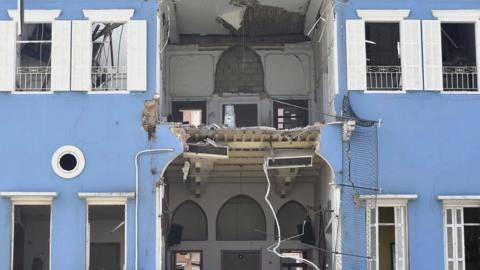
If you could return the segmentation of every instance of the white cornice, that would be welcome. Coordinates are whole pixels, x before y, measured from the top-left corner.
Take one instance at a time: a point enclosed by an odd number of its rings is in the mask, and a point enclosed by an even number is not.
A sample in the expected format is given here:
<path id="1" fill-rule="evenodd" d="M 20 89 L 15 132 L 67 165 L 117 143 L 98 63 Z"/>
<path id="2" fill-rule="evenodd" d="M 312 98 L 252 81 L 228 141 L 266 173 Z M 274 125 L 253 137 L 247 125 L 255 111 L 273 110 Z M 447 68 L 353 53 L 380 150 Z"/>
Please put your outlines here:
<path id="1" fill-rule="evenodd" d="M 438 19 L 444 22 L 474 22 L 479 20 L 480 18 L 480 10 L 432 10 L 432 15 Z"/>
<path id="2" fill-rule="evenodd" d="M 51 204 L 53 200 L 57 195 L 57 193 L 55 192 L 0 192 L 0 196 L 3 197 L 9 197 L 13 204 L 20 205 L 40 205 Z"/>
<path id="3" fill-rule="evenodd" d="M 416 194 L 383 194 L 379 195 L 361 195 L 360 198 L 367 201 L 372 202 L 376 202 L 374 203 L 378 206 L 390 206 L 403 205 L 407 205 L 408 201 L 417 199 L 418 195 Z"/>
<path id="4" fill-rule="evenodd" d="M 410 10 L 357 10 L 357 16 L 366 21 L 373 22 L 397 22 L 402 20 L 408 17 L 410 13 Z"/>
<path id="5" fill-rule="evenodd" d="M 25 10 L 24 19 L 25 23 L 48 23 L 53 21 L 58 17 L 60 16 L 62 10 L 58 10 L 54 9 L 56 10 Z M 13 20 L 18 21 L 19 19 L 19 15 L 18 10 L 8 10 L 8 14 Z"/>
<path id="6" fill-rule="evenodd" d="M 78 193 L 79 197 L 86 200 L 87 203 L 93 205 L 122 205 L 127 203 L 128 199 L 134 198 L 136 193 L 132 192 L 116 192 L 106 193 L 98 192 L 93 192 L 91 193 Z"/>
<path id="7" fill-rule="evenodd" d="M 462 206 L 460 207 L 467 206 L 473 206 L 480 207 L 480 195 L 457 195 L 453 196 L 447 195 L 439 195 L 441 196 L 437 196 L 438 200 L 441 200 L 444 206 Z"/>
<path id="8" fill-rule="evenodd" d="M 134 9 L 90 9 L 86 10 L 83 10 L 84 16 L 90 20 L 90 21 L 97 22 L 126 22 L 130 20 L 134 13 Z"/>

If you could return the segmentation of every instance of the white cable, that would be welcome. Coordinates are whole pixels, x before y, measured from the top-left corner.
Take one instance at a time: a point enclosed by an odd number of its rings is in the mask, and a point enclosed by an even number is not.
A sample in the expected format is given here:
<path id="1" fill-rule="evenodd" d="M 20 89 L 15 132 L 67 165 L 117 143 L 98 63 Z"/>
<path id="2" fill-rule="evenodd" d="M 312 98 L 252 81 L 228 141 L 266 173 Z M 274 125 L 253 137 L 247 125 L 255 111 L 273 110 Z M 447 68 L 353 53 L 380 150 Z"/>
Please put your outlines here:
<path id="1" fill-rule="evenodd" d="M 267 190 L 264 198 L 270 209 L 274 217 L 278 232 L 277 242 L 271 246 L 267 248 L 268 251 L 275 254 L 277 256 L 281 258 L 287 258 L 295 260 L 298 260 L 311 266 L 316 270 L 320 270 L 320 268 L 314 263 L 313 262 L 303 258 L 300 258 L 286 255 L 282 255 L 282 254 L 278 252 L 278 250 L 282 242 L 281 231 L 281 230 L 277 215 L 275 210 L 268 198 L 270 193 L 271 186 L 271 182 L 269 178 L 267 166 L 267 162 L 264 162 L 263 168 L 267 181 Z M 305 223 L 304 221 L 304 225 L 305 227 Z M 303 230 L 302 228 L 302 232 L 303 234 Z"/>

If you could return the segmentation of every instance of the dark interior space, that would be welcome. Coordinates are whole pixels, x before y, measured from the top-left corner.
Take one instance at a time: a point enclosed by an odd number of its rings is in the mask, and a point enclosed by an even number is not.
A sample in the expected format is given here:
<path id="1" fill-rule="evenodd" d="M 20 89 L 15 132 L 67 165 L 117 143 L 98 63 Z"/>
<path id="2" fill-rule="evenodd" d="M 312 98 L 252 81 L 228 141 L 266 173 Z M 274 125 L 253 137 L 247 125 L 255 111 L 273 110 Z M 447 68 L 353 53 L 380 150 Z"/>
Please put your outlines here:
<path id="1" fill-rule="evenodd" d="M 273 102 L 273 115 L 274 127 L 278 129 L 289 129 L 301 127 L 304 127 L 308 125 L 308 100 L 283 100 L 279 102 Z M 279 103 L 283 101 L 285 103 Z"/>
<path id="2" fill-rule="evenodd" d="M 445 23 L 441 25 L 442 33 L 442 57 L 444 66 L 476 66 L 476 55 L 475 32 L 475 24 L 469 23 Z"/>
<path id="3" fill-rule="evenodd" d="M 367 62 L 367 66 L 400 66 L 401 64 L 399 51 L 400 31 L 399 23 L 366 23 L 365 26 L 367 43 L 366 44 Z"/>
<path id="4" fill-rule="evenodd" d="M 236 127 L 240 128 L 241 127 L 249 127 L 258 126 L 258 108 L 257 104 L 233 104 L 234 105 L 235 119 Z M 222 114 L 224 117 L 225 113 L 225 106 L 227 105 L 223 105 L 222 108 Z"/>

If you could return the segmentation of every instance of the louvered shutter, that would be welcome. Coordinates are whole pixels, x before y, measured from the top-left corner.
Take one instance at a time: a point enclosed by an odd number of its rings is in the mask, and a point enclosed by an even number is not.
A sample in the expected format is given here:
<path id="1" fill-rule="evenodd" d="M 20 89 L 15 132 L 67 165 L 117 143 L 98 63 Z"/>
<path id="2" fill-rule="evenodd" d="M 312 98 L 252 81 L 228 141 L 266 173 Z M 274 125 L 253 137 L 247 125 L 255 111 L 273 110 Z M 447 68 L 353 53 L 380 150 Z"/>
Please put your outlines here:
<path id="1" fill-rule="evenodd" d="M 442 52 L 441 43 L 441 25 L 440 21 L 434 20 L 422 20 L 423 32 L 423 44 L 424 88 L 426 90 L 435 90 L 439 91 L 443 90 Z"/>
<path id="2" fill-rule="evenodd" d="M 401 57 L 403 90 L 423 90 L 422 64 L 421 32 L 421 24 L 419 20 L 403 20 L 401 23 Z"/>
<path id="3" fill-rule="evenodd" d="M 91 90 L 91 74 L 92 52 L 92 23 L 86 19 L 81 21 L 72 21 L 72 55 L 71 88 L 72 91 L 87 91 Z"/>
<path id="4" fill-rule="evenodd" d="M 127 41 L 127 89 L 130 91 L 147 91 L 147 21 L 143 20 L 130 20 L 127 25 L 128 36 Z"/>
<path id="5" fill-rule="evenodd" d="M 378 209 L 375 204 L 370 201 L 367 204 L 366 214 L 367 234 L 367 256 L 369 257 L 367 260 L 367 270 L 377 270 L 378 261 L 377 260 L 377 247 L 378 225 Z"/>
<path id="6" fill-rule="evenodd" d="M 463 216 L 463 209 L 460 207 L 444 208 L 444 234 L 446 246 L 445 249 L 446 265 L 445 269 L 450 270 L 465 270 L 464 241 L 463 237 L 464 233 Z"/>
<path id="7" fill-rule="evenodd" d="M 71 29 L 71 21 L 53 21 L 52 26 L 52 46 L 51 69 L 51 87 L 52 91 L 70 91 L 70 61 L 71 53 L 70 49 Z"/>
<path id="8" fill-rule="evenodd" d="M 476 57 L 477 75 L 477 86 L 480 91 L 480 72 L 477 71 L 479 71 L 480 63 L 480 21 L 478 21 L 475 23 L 476 35 L 475 33 L 476 47 Z"/>
<path id="9" fill-rule="evenodd" d="M 365 22 L 362 20 L 346 20 L 346 33 L 347 67 L 347 84 L 348 90 L 366 90 L 366 74 L 367 70 L 366 63 L 366 56 L 365 33 Z"/>
<path id="10" fill-rule="evenodd" d="M 395 270 L 405 270 L 408 264 L 406 260 L 407 260 L 407 254 L 406 250 L 407 246 L 406 235 L 406 207 L 402 206 L 397 206 L 394 208 L 395 216 Z"/>
<path id="11" fill-rule="evenodd" d="M 15 81 L 16 59 L 16 23 L 13 21 L 0 21 L 0 35 L 2 39 L 0 43 L 0 91 L 6 91 L 10 92 L 15 90 Z"/>

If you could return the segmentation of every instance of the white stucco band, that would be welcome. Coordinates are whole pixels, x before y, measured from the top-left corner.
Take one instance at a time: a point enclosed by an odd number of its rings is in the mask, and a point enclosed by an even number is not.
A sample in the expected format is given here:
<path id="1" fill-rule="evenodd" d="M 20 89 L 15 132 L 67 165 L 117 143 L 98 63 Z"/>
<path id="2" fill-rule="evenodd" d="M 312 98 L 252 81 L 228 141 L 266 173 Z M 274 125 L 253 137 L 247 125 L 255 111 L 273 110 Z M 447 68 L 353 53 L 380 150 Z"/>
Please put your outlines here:
<path id="1" fill-rule="evenodd" d="M 27 23 L 46 23 L 54 21 L 56 18 L 60 16 L 61 12 L 61 10 L 60 10 L 54 9 L 56 10 L 25 10 L 24 17 L 24 21 Z M 19 19 L 19 14 L 18 10 L 8 10 L 9 15 L 14 21 L 18 21 Z"/>
<path id="2" fill-rule="evenodd" d="M 0 196 L 3 197 L 9 197 L 13 204 L 20 205 L 40 205 L 51 204 L 53 200 L 57 195 L 57 193 L 55 192 L 0 192 Z"/>
<path id="3" fill-rule="evenodd" d="M 364 195 L 360 196 L 360 198 L 369 202 L 374 202 L 378 205 L 386 206 L 407 205 L 408 201 L 417 199 L 417 194 L 383 194 L 379 195 Z"/>
<path id="4" fill-rule="evenodd" d="M 357 16 L 366 21 L 375 22 L 393 22 L 400 21 L 408 17 L 410 13 L 410 10 L 357 10 Z"/>
<path id="5" fill-rule="evenodd" d="M 437 199 L 442 201 L 444 207 L 451 206 L 449 207 L 456 206 L 463 207 L 467 206 L 476 207 L 480 207 L 480 195 L 457 195 L 453 196 L 449 195 L 441 195 L 437 197 Z"/>
<path id="6" fill-rule="evenodd" d="M 128 199 L 135 198 L 135 192 L 92 192 L 90 193 L 82 192 L 77 194 L 79 197 L 86 200 L 89 205 L 122 205 L 127 203 Z"/>
<path id="7" fill-rule="evenodd" d="M 99 22 L 125 22 L 130 20 L 134 13 L 134 9 L 84 9 L 83 12 L 84 16 L 90 20 L 90 21 Z"/>
<path id="8" fill-rule="evenodd" d="M 432 10 L 432 15 L 441 21 L 446 22 L 474 22 L 479 20 L 480 18 L 480 10 Z"/>

